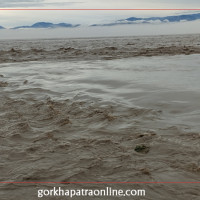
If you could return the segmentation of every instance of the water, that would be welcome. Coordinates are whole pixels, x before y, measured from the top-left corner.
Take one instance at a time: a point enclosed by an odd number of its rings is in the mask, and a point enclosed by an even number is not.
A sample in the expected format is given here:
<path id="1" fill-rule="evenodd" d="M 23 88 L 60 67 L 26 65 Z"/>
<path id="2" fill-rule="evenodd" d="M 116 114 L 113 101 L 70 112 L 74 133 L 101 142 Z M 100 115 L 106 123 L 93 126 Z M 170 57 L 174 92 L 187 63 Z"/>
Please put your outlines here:
<path id="1" fill-rule="evenodd" d="M 200 44 L 199 42 L 200 36 L 196 34 L 197 35 L 182 35 L 160 36 L 145 36 L 107 38 L 97 38 L 75 39 L 59 39 L 37 40 L 4 40 L 0 41 L 0 63 L 20 62 L 29 61 L 64 61 L 75 60 L 73 61 L 82 60 L 82 61 L 89 60 L 109 60 L 113 59 L 146 56 L 176 55 L 183 54 L 187 55 L 192 54 L 200 54 Z"/>
<path id="2" fill-rule="evenodd" d="M 199 167 L 200 112 L 199 94 L 200 54 L 186 55 L 176 55 L 172 56 L 164 55 L 148 57 L 140 56 L 126 58 L 127 48 L 123 54 L 115 54 L 112 59 L 108 60 L 101 57 L 93 57 L 83 54 L 77 59 L 64 59 L 59 59 L 59 53 L 55 51 L 54 60 L 44 58 L 41 51 L 38 55 L 31 54 L 31 59 L 38 57 L 40 61 L 26 61 L 23 57 L 19 57 L 17 62 L 10 58 L 0 65 L 0 94 L 0 146 L 1 158 L 0 173 L 1 181 L 57 181 L 61 182 L 88 181 L 199 181 Z M 172 184 L 170 188 L 165 184 L 158 185 L 142 185 L 148 192 L 146 199 L 172 199 L 176 193 L 176 199 L 191 198 L 191 190 L 195 199 L 199 197 L 199 185 Z M 24 198 L 35 199 L 36 188 L 47 188 L 52 185 L 45 184 L 23 186 L 15 184 L 2 184 L 0 196 L 5 199 Z M 65 185 L 59 184 L 65 187 L 78 188 L 100 188 L 108 185 L 73 184 Z M 139 152 L 135 151 L 137 145 L 144 145 L 148 151 Z M 130 190 L 130 185 L 123 184 L 117 185 L 112 186 Z M 107 39 L 118 44 L 123 44 L 124 39 Z M 21 41 L 20 43 L 28 47 L 29 43 Z M 122 59 L 116 59 L 116 55 L 121 55 Z M 53 53 L 52 46 L 52 41 L 49 52 Z M 171 46 L 167 42 L 164 46 Z M 116 51 L 113 47 L 109 51 Z M 183 36 L 181 44 L 185 41 Z M 13 198 L 9 196 L 12 191 Z M 35 45 L 40 45 L 36 41 Z M 41 47 L 45 43 L 41 42 Z M 80 43 L 79 39 L 75 42 Z"/>

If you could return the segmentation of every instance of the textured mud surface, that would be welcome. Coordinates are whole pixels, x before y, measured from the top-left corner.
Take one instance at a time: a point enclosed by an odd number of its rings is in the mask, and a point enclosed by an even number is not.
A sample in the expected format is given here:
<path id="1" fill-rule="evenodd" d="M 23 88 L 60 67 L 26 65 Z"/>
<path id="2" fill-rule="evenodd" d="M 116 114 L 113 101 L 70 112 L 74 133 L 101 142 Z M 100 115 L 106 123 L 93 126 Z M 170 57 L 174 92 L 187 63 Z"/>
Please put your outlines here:
<path id="1" fill-rule="evenodd" d="M 54 61 L 79 60 L 94 60 L 98 59 L 102 60 L 122 58 L 136 57 L 141 56 L 151 56 L 174 55 L 178 55 L 182 54 L 187 55 L 200 53 L 200 45 L 199 41 L 200 37 L 199 35 L 178 35 L 174 36 L 168 36 L 140 37 L 118 38 L 87 39 L 74 39 L 52 40 L 41 40 L 33 41 L 29 40 L 25 41 L 0 41 L 0 63 L 7 62 L 38 61 L 50 60 Z"/>

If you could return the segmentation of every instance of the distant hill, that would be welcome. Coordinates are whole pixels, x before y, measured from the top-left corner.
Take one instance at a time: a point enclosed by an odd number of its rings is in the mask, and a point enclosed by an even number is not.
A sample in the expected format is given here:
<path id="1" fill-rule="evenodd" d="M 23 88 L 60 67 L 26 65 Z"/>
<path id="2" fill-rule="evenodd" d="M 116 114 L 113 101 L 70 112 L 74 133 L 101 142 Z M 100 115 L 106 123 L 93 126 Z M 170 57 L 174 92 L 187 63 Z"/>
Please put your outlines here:
<path id="1" fill-rule="evenodd" d="M 196 14 L 180 15 L 174 16 L 158 17 L 143 18 L 139 18 L 131 17 L 126 19 L 126 21 L 134 21 L 143 20 L 147 22 L 150 21 L 160 20 L 162 22 L 174 22 L 189 21 L 193 21 L 199 19 L 200 19 L 200 13 L 198 13 Z"/>
<path id="2" fill-rule="evenodd" d="M 175 22 L 190 21 L 194 21 L 200 19 L 200 13 L 195 13 L 197 14 L 191 14 L 177 15 L 173 16 L 159 17 L 154 17 L 142 18 L 132 17 L 125 19 L 118 20 L 112 23 L 106 24 L 94 24 L 91 26 L 110 26 L 122 24 L 142 24 L 147 23 L 151 24 L 156 23 L 164 23 Z"/>
<path id="3" fill-rule="evenodd" d="M 6 29 L 2 26 L 0 26 L 0 29 Z"/>
<path id="4" fill-rule="evenodd" d="M 48 22 L 38 22 L 30 26 L 20 26 L 12 28 L 13 29 L 17 29 L 32 28 L 71 28 L 80 26 L 80 24 L 73 25 L 68 23 L 63 23 L 55 24 Z"/>

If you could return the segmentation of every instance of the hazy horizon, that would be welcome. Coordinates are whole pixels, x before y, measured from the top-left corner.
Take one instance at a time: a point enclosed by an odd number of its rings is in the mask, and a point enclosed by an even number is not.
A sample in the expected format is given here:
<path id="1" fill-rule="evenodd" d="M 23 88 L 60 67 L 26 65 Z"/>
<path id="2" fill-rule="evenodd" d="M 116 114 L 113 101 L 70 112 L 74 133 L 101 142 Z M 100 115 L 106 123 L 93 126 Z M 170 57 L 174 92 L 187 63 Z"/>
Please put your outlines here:
<path id="1" fill-rule="evenodd" d="M 124 19 L 131 17 L 158 17 L 198 13 L 194 11 L 119 11 L 14 11 L 2 10 L 0 13 L 0 26 L 11 28 L 18 26 L 29 26 L 37 22 L 42 22 L 60 23 L 81 24 L 81 26 L 76 28 L 50 29 L 28 29 L 12 30 L 8 29 L 4 30 L 0 30 L 0 39 L 27 39 L 60 38 L 74 38 L 97 37 L 133 36 L 148 35 L 158 35 L 181 34 L 193 34 L 200 33 L 199 20 L 189 22 L 180 22 L 153 24 L 143 24 L 121 25 L 106 27 L 90 27 L 91 24 L 104 24 L 115 23 L 117 20 Z M 196 0 L 191 0 L 190 2 L 183 0 L 144 0 L 141 2 L 134 0 L 124 0 L 123 2 L 118 0 L 104 0 L 100 1 L 94 0 L 77 0 L 72 2 L 59 0 L 10 0 L 9 2 L 2 0 L 0 0 L 0 8 L 66 8 L 70 9 L 85 8 L 83 9 L 98 8 L 110 9 L 113 8 L 149 8 L 147 9 L 156 8 L 172 8 L 176 9 L 181 8 L 187 9 L 192 8 L 198 8 L 200 2 Z"/>
<path id="2" fill-rule="evenodd" d="M 46 29 L 21 29 L 17 30 L 7 29 L 0 30 L 0 39 L 40 39 L 63 38 L 75 38 L 98 37 L 104 37 L 137 36 L 160 35 L 183 34 L 200 34 L 200 28 L 199 24 L 200 20 L 196 20 L 198 21 L 188 22 L 171 23 L 161 24 L 141 24 L 123 25 L 119 25 L 107 27 L 92 27 L 84 26 L 73 28 L 68 28 Z"/>

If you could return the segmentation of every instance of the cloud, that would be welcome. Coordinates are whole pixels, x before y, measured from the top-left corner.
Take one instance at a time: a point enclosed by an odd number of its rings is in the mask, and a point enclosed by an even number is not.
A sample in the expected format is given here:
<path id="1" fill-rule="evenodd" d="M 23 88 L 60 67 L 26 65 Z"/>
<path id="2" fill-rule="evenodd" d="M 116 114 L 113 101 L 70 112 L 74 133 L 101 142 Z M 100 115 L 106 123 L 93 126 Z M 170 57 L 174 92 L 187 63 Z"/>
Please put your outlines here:
<path id="1" fill-rule="evenodd" d="M 16 0 L 11 0 L 7 1 L 3 0 L 0 0 L 0 7 L 19 7 L 23 6 L 22 7 L 28 6 L 32 5 L 30 6 L 37 5 L 39 3 L 41 3 L 45 1 L 43 0 L 20 0 L 22 1 Z"/>
<path id="2" fill-rule="evenodd" d="M 98 24 L 111 23 L 119 19 L 123 19 L 131 17 L 151 17 L 182 14 L 184 11 L 123 11 L 122 10 L 116 11 L 47 11 L 43 12 L 39 11 L 10 11 L 0 11 L 0 25 L 7 27 L 20 26 L 18 25 L 30 24 L 34 23 L 38 21 L 49 21 L 55 23 L 66 22 L 78 24 Z M 88 9 L 95 8 L 112 9 L 131 8 L 135 9 L 148 8 L 150 9 L 155 8 L 200 8 L 200 4 L 199 0 L 140 0 L 142 1 L 134 0 L 70 0 L 6 0 L 0 0 L 0 8 L 20 8 L 53 9 L 57 8 L 80 9 Z M 189 12 L 185 10 L 184 13 L 188 13 Z M 189 13 L 193 13 L 195 12 L 190 11 Z"/>
<path id="3" fill-rule="evenodd" d="M 7 1 L 3 0 L 0 0 L 0 8 L 17 8 L 22 7 L 26 8 L 31 7 L 45 7 L 54 6 L 58 7 L 67 6 L 79 3 L 84 3 L 82 2 L 74 2 L 68 1 L 70 2 L 55 1 L 57 0 L 52 1 L 46 0 L 47 1 L 43 0 L 11 0 Z"/>
<path id="4" fill-rule="evenodd" d="M 79 6 L 75 8 L 191 8 L 191 7 L 195 8 L 199 7 L 199 0 L 190 0 L 188 3 L 188 0 L 145 0 L 141 1 L 135 0 L 100 0 L 83 0 L 83 2 L 77 2 L 77 0 L 73 1 L 55 0 L 10 0 L 8 1 L 4 0 L 0 0 L 0 7 L 3 8 L 10 7 L 14 8 L 23 7 L 35 7 L 39 8 L 40 7 L 50 7 L 63 8 L 63 6 L 70 6 L 76 4 L 85 2 L 84 3 L 84 5 Z"/>

